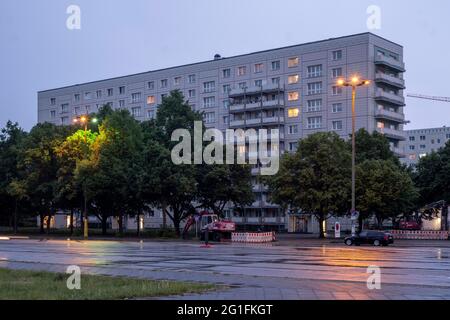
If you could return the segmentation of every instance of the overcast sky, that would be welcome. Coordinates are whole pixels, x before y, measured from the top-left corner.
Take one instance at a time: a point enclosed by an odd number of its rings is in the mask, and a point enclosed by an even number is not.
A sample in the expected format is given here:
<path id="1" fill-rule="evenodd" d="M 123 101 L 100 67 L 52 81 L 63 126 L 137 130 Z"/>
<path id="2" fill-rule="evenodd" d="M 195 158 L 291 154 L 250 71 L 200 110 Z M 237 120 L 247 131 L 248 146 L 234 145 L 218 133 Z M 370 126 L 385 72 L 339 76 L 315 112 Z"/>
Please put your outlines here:
<path id="1" fill-rule="evenodd" d="M 37 91 L 112 77 L 211 59 L 215 53 L 228 56 L 369 31 L 404 45 L 405 49 L 407 92 L 450 97 L 450 86 L 448 81 L 450 73 L 450 0 L 411 1 L 314 0 L 137 0 L 0 0 L 0 104 L 0 127 L 9 119 L 19 122 L 27 131 L 37 122 Z M 405 113 L 411 123 L 406 129 L 430 127 L 450 126 L 450 103 L 417 100 L 408 98 Z M 66 8 L 73 3 L 81 8 L 81 30 L 69 30 L 66 26 Z M 368 17 L 366 11 L 369 5 L 378 5 L 381 9 L 381 30 L 368 30 L 366 22 Z"/>

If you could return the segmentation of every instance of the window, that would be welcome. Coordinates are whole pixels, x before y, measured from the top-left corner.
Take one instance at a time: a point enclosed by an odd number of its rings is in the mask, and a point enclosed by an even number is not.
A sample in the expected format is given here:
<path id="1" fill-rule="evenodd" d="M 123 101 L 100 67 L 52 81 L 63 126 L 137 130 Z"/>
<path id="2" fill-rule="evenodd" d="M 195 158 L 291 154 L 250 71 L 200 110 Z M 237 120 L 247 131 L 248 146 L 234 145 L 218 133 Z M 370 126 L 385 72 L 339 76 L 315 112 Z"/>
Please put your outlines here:
<path id="1" fill-rule="evenodd" d="M 332 89 L 332 95 L 341 95 L 343 92 L 343 88 L 340 86 L 333 86 Z"/>
<path id="2" fill-rule="evenodd" d="M 322 77 L 322 65 L 315 65 L 313 66 L 309 66 L 307 70 L 307 74 L 308 78 Z"/>
<path id="3" fill-rule="evenodd" d="M 246 82 L 242 82 L 240 83 L 239 84 L 239 88 L 241 89 L 245 89 L 247 86 Z"/>
<path id="4" fill-rule="evenodd" d="M 289 108 L 288 111 L 288 117 L 290 118 L 294 118 L 299 116 L 299 108 Z"/>
<path id="5" fill-rule="evenodd" d="M 426 140 L 426 136 L 420 136 L 420 141 L 425 141 Z"/>
<path id="6" fill-rule="evenodd" d="M 177 86 L 181 84 L 181 79 L 183 78 L 179 77 L 175 77 L 174 80 L 174 85 Z"/>
<path id="7" fill-rule="evenodd" d="M 206 112 L 208 113 L 204 113 L 203 118 L 204 116 L 204 120 L 206 124 L 210 124 L 215 122 L 215 112 Z"/>
<path id="8" fill-rule="evenodd" d="M 194 89 L 190 89 L 192 90 L 188 90 L 188 97 L 190 98 L 194 98 L 196 95 L 196 90 Z"/>
<path id="9" fill-rule="evenodd" d="M 56 98 L 51 98 L 50 101 L 51 106 L 52 105 L 56 105 Z"/>
<path id="10" fill-rule="evenodd" d="M 410 154 L 409 157 L 410 160 L 416 160 L 416 154 Z"/>
<path id="11" fill-rule="evenodd" d="M 97 90 L 96 93 L 96 98 L 99 99 L 102 97 L 102 90 Z"/>
<path id="12" fill-rule="evenodd" d="M 289 144 L 289 151 L 296 151 L 298 147 L 298 143 L 296 142 L 292 142 L 290 143 Z"/>
<path id="13" fill-rule="evenodd" d="M 203 107 L 206 108 L 210 108 L 215 106 L 215 97 L 205 97 L 203 100 Z"/>
<path id="14" fill-rule="evenodd" d="M 168 85 L 168 80 L 166 79 L 162 79 L 161 82 L 161 88 L 166 88 Z"/>
<path id="15" fill-rule="evenodd" d="M 90 92 L 85 92 L 84 94 L 84 98 L 85 100 L 89 100 L 92 99 L 92 93 Z"/>
<path id="16" fill-rule="evenodd" d="M 415 141 L 415 136 L 410 136 L 409 139 L 409 141 Z"/>
<path id="17" fill-rule="evenodd" d="M 188 77 L 188 83 L 190 84 L 194 84 L 196 81 L 196 75 L 194 74 L 190 75 Z"/>
<path id="18" fill-rule="evenodd" d="M 298 125 L 291 125 L 288 127 L 289 133 L 290 134 L 297 134 L 298 132 Z"/>
<path id="19" fill-rule="evenodd" d="M 64 125 L 68 125 L 69 123 L 69 117 L 61 117 L 61 124 Z"/>
<path id="20" fill-rule="evenodd" d="M 73 114 L 76 116 L 81 114 L 80 109 L 80 107 L 75 107 L 73 111 Z"/>
<path id="21" fill-rule="evenodd" d="M 343 76 L 343 73 L 342 68 L 336 68 L 332 69 L 332 77 L 334 78 L 338 78 Z"/>
<path id="22" fill-rule="evenodd" d="M 223 94 L 228 94 L 231 90 L 231 85 L 223 85 Z"/>
<path id="23" fill-rule="evenodd" d="M 50 118 L 52 119 L 56 118 L 56 111 L 55 110 L 51 110 L 50 113 Z"/>
<path id="24" fill-rule="evenodd" d="M 61 113 L 64 113 L 69 112 L 69 104 L 62 104 L 61 107 Z"/>
<path id="25" fill-rule="evenodd" d="M 124 108 L 125 106 L 125 100 L 119 100 L 119 108 Z"/>
<path id="26" fill-rule="evenodd" d="M 237 74 L 238 76 L 242 76 L 246 74 L 246 66 L 240 66 L 242 67 L 238 67 L 237 72 Z"/>
<path id="27" fill-rule="evenodd" d="M 223 118 L 223 124 L 229 124 L 229 116 L 223 116 L 222 120 Z"/>
<path id="28" fill-rule="evenodd" d="M 258 87 L 262 87 L 263 85 L 263 81 L 261 80 L 255 80 L 255 86 Z"/>
<path id="29" fill-rule="evenodd" d="M 139 107 L 135 107 L 131 109 L 132 113 L 132 116 L 135 117 L 140 117 L 141 115 L 141 108 Z"/>
<path id="30" fill-rule="evenodd" d="M 332 105 L 332 113 L 339 113 L 343 111 L 343 104 L 341 103 L 335 103 L 333 104 Z"/>
<path id="31" fill-rule="evenodd" d="M 426 145 L 420 145 L 420 149 L 426 149 Z"/>
<path id="32" fill-rule="evenodd" d="M 107 96 L 110 96 L 108 97 L 113 96 L 113 90 L 114 89 L 110 88 L 108 89 L 107 90 Z"/>
<path id="33" fill-rule="evenodd" d="M 307 105 L 307 111 L 310 112 L 316 112 L 321 110 L 322 106 L 322 99 L 315 99 L 313 100 L 308 100 Z"/>
<path id="34" fill-rule="evenodd" d="M 299 98 L 299 93 L 296 91 L 292 91 L 294 92 L 288 92 L 288 101 L 297 101 Z"/>
<path id="35" fill-rule="evenodd" d="M 155 117 L 155 113 L 154 110 L 148 110 L 147 113 L 147 118 L 152 119 L 156 118 Z"/>
<path id="36" fill-rule="evenodd" d="M 74 97 L 75 102 L 76 101 L 80 101 L 80 94 L 75 94 Z"/>
<path id="37" fill-rule="evenodd" d="M 229 69 L 224 69 L 222 70 L 223 78 L 230 78 L 231 76 L 231 69 L 227 68 Z"/>
<path id="38" fill-rule="evenodd" d="M 271 64 L 271 70 L 274 71 L 280 70 L 280 61 L 278 60 L 276 61 L 272 61 Z"/>
<path id="39" fill-rule="evenodd" d="M 264 64 L 262 63 L 258 63 L 254 65 L 254 71 L 255 73 L 259 73 L 263 72 Z"/>
<path id="40" fill-rule="evenodd" d="M 150 90 L 154 90 L 154 81 L 149 81 L 147 84 L 147 88 Z"/>
<path id="41" fill-rule="evenodd" d="M 446 139 L 450 139 L 450 134 L 446 134 Z"/>
<path id="42" fill-rule="evenodd" d="M 278 77 L 273 78 L 271 80 L 272 84 L 274 84 L 279 85 L 280 83 L 280 78 Z"/>
<path id="43" fill-rule="evenodd" d="M 230 104 L 229 100 L 223 100 L 222 103 L 224 109 L 228 110 Z"/>
<path id="44" fill-rule="evenodd" d="M 155 104 L 156 101 L 155 96 L 151 95 L 153 96 L 148 96 L 147 99 L 147 103 L 148 105 Z"/>
<path id="45" fill-rule="evenodd" d="M 119 95 L 124 95 L 125 93 L 125 86 L 121 86 L 120 88 L 119 86 Z"/>
<path id="46" fill-rule="evenodd" d="M 342 130 L 343 128 L 342 121 L 332 121 L 332 129 L 337 131 L 338 130 Z"/>
<path id="47" fill-rule="evenodd" d="M 312 83 L 308 83 L 308 95 L 321 94 L 322 92 L 322 82 L 316 82 Z"/>
<path id="48" fill-rule="evenodd" d="M 141 101 L 141 93 L 139 92 L 137 93 L 133 93 L 132 96 L 132 103 L 137 103 Z"/>
<path id="49" fill-rule="evenodd" d="M 322 117 L 309 117 L 307 121 L 307 128 L 310 129 L 320 129 L 322 126 Z"/>
<path id="50" fill-rule="evenodd" d="M 203 84 L 204 92 L 207 93 L 214 92 L 215 90 L 215 81 L 211 81 L 207 82 L 204 82 Z"/>
<path id="51" fill-rule="evenodd" d="M 342 52 L 342 50 L 335 50 L 337 51 L 333 51 L 332 54 L 332 59 L 335 61 L 341 60 L 343 55 Z"/>
<path id="52" fill-rule="evenodd" d="M 89 105 L 85 106 L 85 110 L 86 114 L 92 113 L 91 112 L 91 107 L 92 106 Z"/>
<path id="53" fill-rule="evenodd" d="M 290 68 L 295 67 L 299 65 L 299 58 L 297 57 L 293 57 L 288 59 L 288 67 Z"/>
<path id="54" fill-rule="evenodd" d="M 114 104 L 112 101 L 111 102 L 107 102 L 106 105 L 110 106 L 109 107 L 113 108 Z"/>
<path id="55" fill-rule="evenodd" d="M 288 78 L 288 84 L 294 84 L 298 83 L 299 79 L 299 75 L 290 75 Z"/>
<path id="56" fill-rule="evenodd" d="M 414 145 L 410 145 L 409 148 L 411 150 L 415 150 L 415 146 Z"/>

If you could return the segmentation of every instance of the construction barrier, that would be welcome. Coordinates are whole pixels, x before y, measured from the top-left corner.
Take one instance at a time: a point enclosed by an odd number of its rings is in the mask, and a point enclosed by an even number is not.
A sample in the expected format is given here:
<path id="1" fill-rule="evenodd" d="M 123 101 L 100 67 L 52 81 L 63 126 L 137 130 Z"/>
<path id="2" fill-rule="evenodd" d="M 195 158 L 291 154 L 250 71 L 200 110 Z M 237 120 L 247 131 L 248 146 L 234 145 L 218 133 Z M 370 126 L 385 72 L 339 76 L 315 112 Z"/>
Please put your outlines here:
<path id="1" fill-rule="evenodd" d="M 232 242 L 243 243 L 267 243 L 272 242 L 276 240 L 275 232 L 250 233 L 246 232 L 246 233 L 233 232 L 232 235 Z"/>
<path id="2" fill-rule="evenodd" d="M 402 230 L 394 230 L 390 231 L 393 235 L 395 239 L 418 240 L 448 240 L 449 236 L 449 232 L 447 231 L 422 231 Z"/>

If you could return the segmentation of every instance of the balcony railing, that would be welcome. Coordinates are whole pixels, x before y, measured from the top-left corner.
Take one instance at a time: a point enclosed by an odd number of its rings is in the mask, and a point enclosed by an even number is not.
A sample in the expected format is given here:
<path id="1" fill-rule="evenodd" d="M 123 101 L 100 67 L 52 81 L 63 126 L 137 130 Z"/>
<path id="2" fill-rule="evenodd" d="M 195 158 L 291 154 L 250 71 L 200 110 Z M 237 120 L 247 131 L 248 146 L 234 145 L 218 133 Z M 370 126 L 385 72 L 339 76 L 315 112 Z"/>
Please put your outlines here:
<path id="1" fill-rule="evenodd" d="M 387 128 L 378 128 L 377 130 L 389 138 L 396 140 L 402 140 L 402 141 L 406 140 L 406 133 L 403 131 L 395 129 Z"/>
<path id="2" fill-rule="evenodd" d="M 405 89 L 405 81 L 404 79 L 389 75 L 384 73 L 378 72 L 376 75 L 375 80 L 378 82 L 383 82 L 396 87 L 403 89 Z"/>
<path id="3" fill-rule="evenodd" d="M 375 58 L 375 63 L 378 64 L 386 65 L 387 66 L 397 70 L 401 72 L 405 72 L 405 64 L 401 61 L 395 59 L 388 56 L 382 55 L 377 55 Z"/>
<path id="4" fill-rule="evenodd" d="M 230 121 L 230 127 L 240 127 L 245 125 L 245 120 L 232 120 L 234 121 Z"/>
<path id="5" fill-rule="evenodd" d="M 229 97 L 233 97 L 245 95 L 250 95 L 263 92 L 268 92 L 266 93 L 272 92 L 285 91 L 277 84 L 266 84 L 261 87 L 259 86 L 253 86 L 245 88 L 238 88 L 230 90 L 229 95 Z"/>
<path id="6" fill-rule="evenodd" d="M 383 90 L 379 89 L 376 92 L 376 96 L 374 97 L 378 100 L 380 100 L 388 102 L 396 105 L 403 106 L 405 105 L 405 99 L 403 96 L 388 92 L 387 92 Z"/>
<path id="7" fill-rule="evenodd" d="M 397 122 L 404 123 L 405 119 L 405 115 L 402 113 L 395 112 L 383 109 L 379 109 L 375 111 L 375 118 L 381 119 L 385 119 Z"/>

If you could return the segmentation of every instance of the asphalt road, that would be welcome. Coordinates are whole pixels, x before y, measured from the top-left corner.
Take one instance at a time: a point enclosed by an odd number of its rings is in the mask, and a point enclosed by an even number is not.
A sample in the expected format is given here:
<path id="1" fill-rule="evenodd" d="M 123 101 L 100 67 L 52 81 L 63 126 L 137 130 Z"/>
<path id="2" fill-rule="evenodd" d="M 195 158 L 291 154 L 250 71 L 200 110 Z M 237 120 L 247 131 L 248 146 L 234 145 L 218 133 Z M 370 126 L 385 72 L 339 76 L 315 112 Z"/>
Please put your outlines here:
<path id="1" fill-rule="evenodd" d="M 12 240 L 0 242 L 0 267 L 64 272 L 69 265 L 79 265 L 87 273 L 131 276 L 145 278 L 183 280 L 209 282 L 226 285 L 229 289 L 207 294 L 168 298 L 185 299 L 237 299 L 241 300 L 266 299 L 450 299 L 450 248 L 446 242 L 423 242 L 420 247 L 412 247 L 404 243 L 400 246 L 382 247 L 347 247 L 336 244 L 324 244 L 317 241 L 299 240 L 297 245 L 290 243 L 286 246 L 221 244 L 208 249 L 202 248 L 196 243 L 164 242 L 67 241 L 61 240 Z M 370 266 L 380 267 L 381 272 L 381 290 L 370 290 L 366 287 L 369 275 L 366 270 Z"/>

